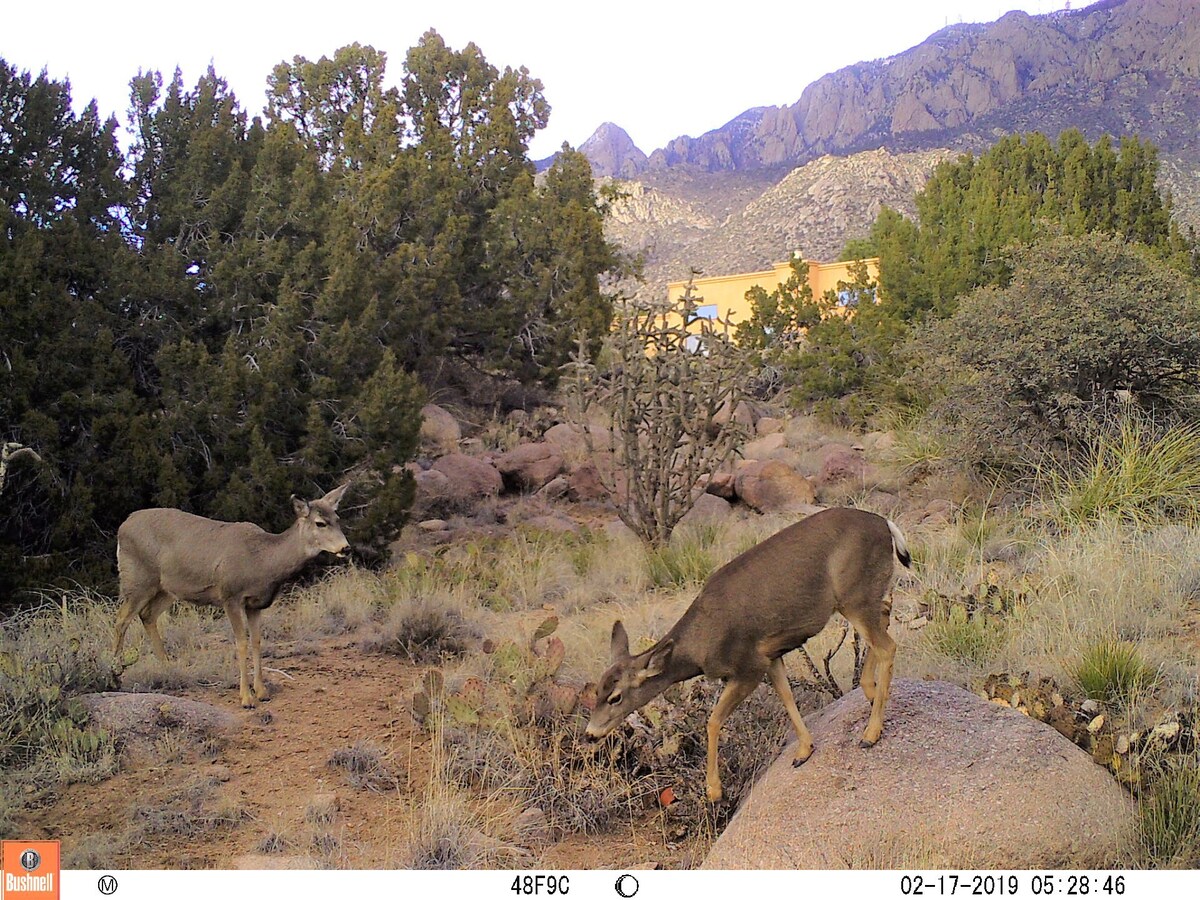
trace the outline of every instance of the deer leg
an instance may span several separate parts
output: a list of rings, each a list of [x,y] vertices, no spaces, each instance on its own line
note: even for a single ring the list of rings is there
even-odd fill
[[[159,592],[139,613],[145,630],[156,654],[163,662],[167,662],[168,658],[164,643],[157,627],[157,619],[172,605],[174,597],[164,592]]]
[[[249,689],[249,683],[247,657],[248,653],[248,627],[246,611],[240,600],[226,602],[225,607],[234,635],[239,672],[239,683],[241,704],[243,708],[252,708],[256,705],[255,700]]]
[[[709,802],[716,803],[722,798],[723,793],[718,772],[718,751],[720,730],[724,722],[736,707],[752,693],[761,681],[761,673],[756,677],[729,680],[710,717],[707,726],[707,746],[706,791]]]
[[[261,622],[262,610],[255,609],[246,611],[253,665],[253,693],[259,701],[269,701],[269,692],[263,680],[262,673],[261,638]]]
[[[875,662],[875,655],[872,646],[868,644],[868,648],[860,678],[860,686],[864,695],[868,701],[873,701],[875,696],[876,679]]]
[[[122,648],[124,636],[128,626],[136,612],[134,597],[130,594],[126,596],[118,612],[115,627],[115,633],[112,653],[114,657],[119,657]]]
[[[772,685],[782,702],[794,729],[797,739],[797,748],[793,761],[793,766],[799,766],[809,758],[814,750],[811,736],[796,705],[786,673],[782,657],[772,660],[768,673]]]
[[[881,736],[884,719],[884,712],[889,695],[896,645],[888,633],[885,622],[881,616],[857,616],[854,624],[863,634],[869,645],[868,666],[864,668],[863,685],[869,678],[873,680],[872,710],[860,744],[863,748],[873,746]]]

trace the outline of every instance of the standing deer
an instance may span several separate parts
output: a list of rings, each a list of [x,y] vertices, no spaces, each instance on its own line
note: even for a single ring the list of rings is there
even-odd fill
[[[614,623],[611,641],[611,664],[599,682],[596,704],[585,733],[594,740],[611,733],[628,715],[676,683],[702,674],[727,681],[707,724],[706,792],[710,803],[723,797],[717,764],[719,735],[723,722],[767,675],[789,716],[798,741],[792,765],[799,766],[813,753],[813,744],[791,692],[781,657],[821,631],[835,611],[840,612],[866,639],[869,649],[861,677],[862,690],[873,706],[860,746],[871,747],[880,739],[892,673],[896,645],[887,633],[891,604],[885,599],[893,577],[892,553],[907,567],[912,562],[899,527],[881,516],[854,509],[827,509],[788,527],[722,566],[708,581],[682,617],[656,645],[637,656],[630,655],[627,633],[619,620]]]
[[[122,604],[117,615],[113,653],[119,656],[126,627],[137,613],[158,656],[166,662],[167,656],[156,621],[176,600],[223,607],[230,621],[236,645],[239,668],[241,705],[246,709],[270,698],[262,677],[261,642],[261,613],[273,603],[281,586],[296,576],[307,562],[326,550],[342,558],[350,548],[335,512],[348,487],[346,483],[311,503],[291,497],[297,520],[284,534],[270,534],[252,523],[215,521],[170,508],[146,509],[132,513],[118,529],[117,557]],[[253,653],[253,696],[248,685],[247,642]]]

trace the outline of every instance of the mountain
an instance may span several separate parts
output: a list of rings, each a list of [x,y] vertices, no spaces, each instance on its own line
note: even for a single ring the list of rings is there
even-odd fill
[[[1175,219],[1200,229],[1200,0],[1103,0],[1084,9],[1037,16],[1012,11],[993,23],[954,25],[937,32],[921,44],[889,58],[854,64],[818,79],[791,106],[751,108],[728,123],[697,138],[679,137],[645,157],[619,128],[607,123],[582,148],[599,174],[621,178],[625,199],[614,205],[608,232],[619,243],[644,254],[646,281],[637,291],[658,292],[666,281],[683,278],[693,266],[713,276],[764,267],[799,250],[807,258],[832,259],[848,239],[865,235],[882,203],[912,214],[914,198],[938,161],[961,151],[980,152],[1006,134],[1039,130],[1053,138],[1067,128],[1077,128],[1087,137],[1136,135],[1160,147],[1160,187],[1172,194]]]
[[[646,169],[648,158],[634,143],[628,134],[620,127],[612,123],[604,123],[578,148],[590,161],[594,174],[598,177],[610,177],[633,178]]]
[[[797,168],[772,183],[755,182],[737,173],[665,180],[660,173],[647,172],[645,181],[619,183],[622,196],[612,204],[606,227],[608,237],[625,248],[641,253],[645,260],[645,285],[639,290],[656,292],[667,282],[686,278],[693,266],[709,276],[766,269],[799,248],[808,259],[834,260],[848,239],[864,235],[884,204],[911,216],[915,214],[914,200],[938,162],[952,156],[951,150],[931,150],[897,154],[881,149],[843,157],[825,156]],[[735,181],[742,193],[731,205],[723,186]]]
[[[651,168],[687,165],[710,171],[800,164],[828,152],[842,154],[883,146],[895,150],[991,143],[998,133],[1038,129],[1054,135],[1065,127],[1077,127],[1090,137],[1135,132],[1166,150],[1195,146],[1200,99],[1200,3],[1196,0],[1105,0],[1084,9],[1034,16],[1014,10],[993,23],[953,25],[936,33],[919,45],[890,58],[855,64],[825,76],[808,86],[792,106],[755,108],[699,138],[680,137],[650,155]]]

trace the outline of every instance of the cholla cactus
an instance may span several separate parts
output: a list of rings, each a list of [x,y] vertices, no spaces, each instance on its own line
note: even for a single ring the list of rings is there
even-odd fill
[[[637,302],[627,299],[618,306],[614,328],[608,340],[612,357],[602,372],[588,356],[582,341],[566,379],[574,413],[592,444],[587,420],[594,409],[601,409],[610,423],[612,464],[610,473],[598,467],[623,521],[643,539],[659,547],[666,544],[675,526],[693,505],[700,476],[713,473],[726,463],[746,436],[731,413],[744,398],[753,372],[751,355],[734,342],[731,322],[697,315],[702,298],[695,294],[694,273],[682,296],[677,301]]]

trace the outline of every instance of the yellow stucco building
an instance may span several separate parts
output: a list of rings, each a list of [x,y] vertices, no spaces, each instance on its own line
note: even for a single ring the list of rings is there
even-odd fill
[[[725,319],[731,317],[734,324],[749,321],[752,310],[745,294],[756,285],[770,293],[791,277],[791,261],[776,264],[769,270],[723,276],[697,278],[694,283],[696,296],[703,298],[697,308],[698,317]],[[861,260],[824,263],[808,261],[808,281],[814,298],[821,298],[829,291],[840,293],[839,283],[844,284],[854,281],[849,269],[860,262],[866,264],[871,281],[878,282],[879,272],[878,257]],[[669,301],[675,301],[682,297],[688,281],[676,281],[668,284]],[[853,305],[852,299],[847,296],[845,305]]]

